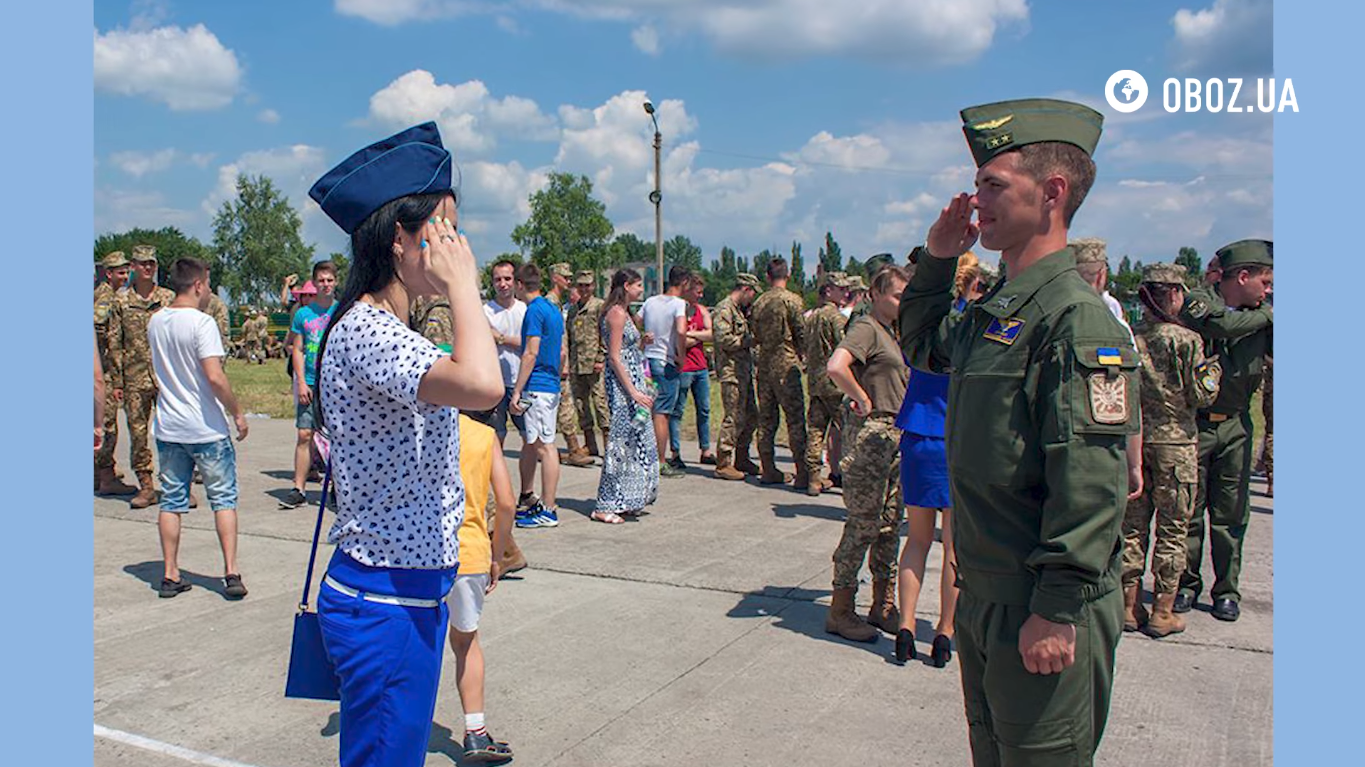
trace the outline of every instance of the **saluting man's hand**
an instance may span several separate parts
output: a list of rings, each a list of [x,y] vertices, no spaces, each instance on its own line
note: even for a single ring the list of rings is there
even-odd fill
[[[973,211],[969,194],[961,193],[952,199],[947,207],[943,208],[939,217],[931,227],[926,244],[931,256],[941,259],[950,259],[959,257],[975,244],[980,234],[979,227],[972,220]]]
[[[1036,614],[1031,614],[1020,629],[1018,644],[1024,666],[1029,673],[1045,675],[1059,673],[1074,664],[1075,654],[1076,627],[1071,624],[1054,623]]]

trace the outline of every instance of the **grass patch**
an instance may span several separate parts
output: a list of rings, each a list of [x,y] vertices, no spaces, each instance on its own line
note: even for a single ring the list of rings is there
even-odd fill
[[[245,413],[268,415],[273,418],[294,419],[295,408],[292,392],[292,379],[287,373],[282,359],[268,359],[264,365],[237,359],[227,359],[226,372],[235,394]]]

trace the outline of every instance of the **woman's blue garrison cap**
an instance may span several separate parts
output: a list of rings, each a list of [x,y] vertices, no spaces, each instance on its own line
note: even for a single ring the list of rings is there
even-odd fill
[[[341,229],[350,234],[375,211],[392,200],[414,194],[452,189],[452,157],[443,144],[435,122],[426,122],[374,143],[356,152],[324,175],[310,188],[309,195]]]

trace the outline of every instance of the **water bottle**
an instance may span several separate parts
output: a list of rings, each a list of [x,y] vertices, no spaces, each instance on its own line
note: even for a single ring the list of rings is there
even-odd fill
[[[651,419],[651,413],[650,408],[645,407],[636,402],[633,418],[637,425],[642,425],[650,423]],[[656,395],[656,388],[651,377],[649,368],[646,364],[644,371],[644,382],[641,389],[644,394],[651,397]]]

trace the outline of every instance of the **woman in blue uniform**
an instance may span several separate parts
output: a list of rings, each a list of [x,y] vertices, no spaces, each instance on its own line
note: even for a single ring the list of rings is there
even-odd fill
[[[324,644],[341,680],[340,765],[420,766],[424,761],[439,680],[448,616],[444,599],[456,575],[464,499],[459,468],[458,408],[489,409],[504,393],[494,346],[482,313],[475,259],[458,229],[452,162],[433,122],[409,129],[356,152],[320,179],[309,192],[325,213],[351,237],[352,264],[346,286],[318,353],[318,392],[324,425],[329,430],[336,517],[327,539],[336,546],[320,590],[318,609]],[[455,336],[448,355],[406,325],[412,297],[437,294],[449,299]]]

